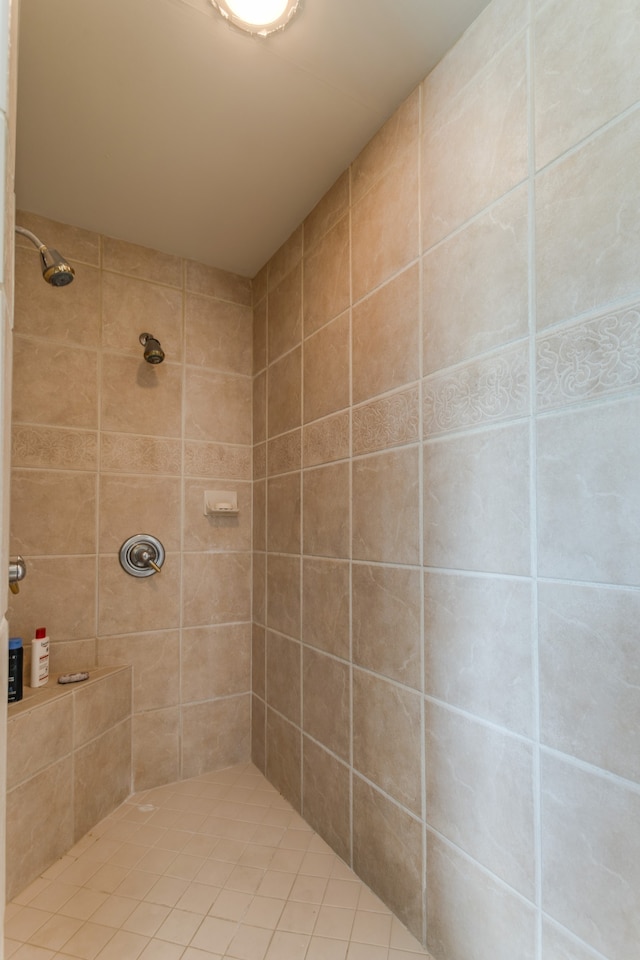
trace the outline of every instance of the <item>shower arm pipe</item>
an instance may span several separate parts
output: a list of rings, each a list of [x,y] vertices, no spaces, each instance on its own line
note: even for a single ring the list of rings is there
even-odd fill
[[[15,232],[26,237],[37,247],[40,252],[48,250],[47,249],[46,245],[33,233],[29,230],[23,227],[16,225],[15,228]]]

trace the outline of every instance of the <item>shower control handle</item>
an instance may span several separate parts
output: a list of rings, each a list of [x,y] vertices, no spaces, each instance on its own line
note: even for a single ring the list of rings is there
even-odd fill
[[[144,534],[138,534],[130,538],[122,544],[119,555],[120,563],[123,569],[132,576],[139,577],[148,577],[160,572],[165,558],[164,547],[156,537]]]
[[[9,586],[12,593],[17,595],[19,592],[19,581],[23,580],[27,572],[26,563],[23,557],[19,555],[16,557],[10,559],[9,568]]]

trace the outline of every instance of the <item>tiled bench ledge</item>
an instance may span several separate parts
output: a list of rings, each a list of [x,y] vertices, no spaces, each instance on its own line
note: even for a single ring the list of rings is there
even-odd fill
[[[90,669],[90,678],[82,683],[59,685],[55,674],[44,688],[33,689],[25,687],[23,701],[9,705],[7,747],[7,897],[11,899],[68,850],[98,822],[131,794],[131,743],[132,669],[129,665]]]

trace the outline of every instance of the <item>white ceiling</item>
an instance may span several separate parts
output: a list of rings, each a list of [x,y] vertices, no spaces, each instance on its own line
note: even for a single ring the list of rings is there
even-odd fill
[[[17,205],[22,209],[252,277],[289,235],[397,106],[433,67],[484,7],[489,0],[304,0],[301,12],[288,29],[263,40],[243,34],[224,23],[207,0],[21,0],[18,100]]]

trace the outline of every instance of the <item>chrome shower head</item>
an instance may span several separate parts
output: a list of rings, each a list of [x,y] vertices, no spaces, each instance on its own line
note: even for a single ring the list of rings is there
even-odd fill
[[[146,333],[142,333],[139,338],[140,343],[145,347],[144,354],[144,360],[149,363],[154,364],[160,364],[164,359],[165,355],[158,340],[152,334]]]
[[[52,285],[58,287],[67,285],[73,281],[75,272],[73,268],[57,250],[49,248],[36,237],[31,231],[19,226],[15,226],[16,232],[28,238],[38,249],[41,261],[43,278]]]

